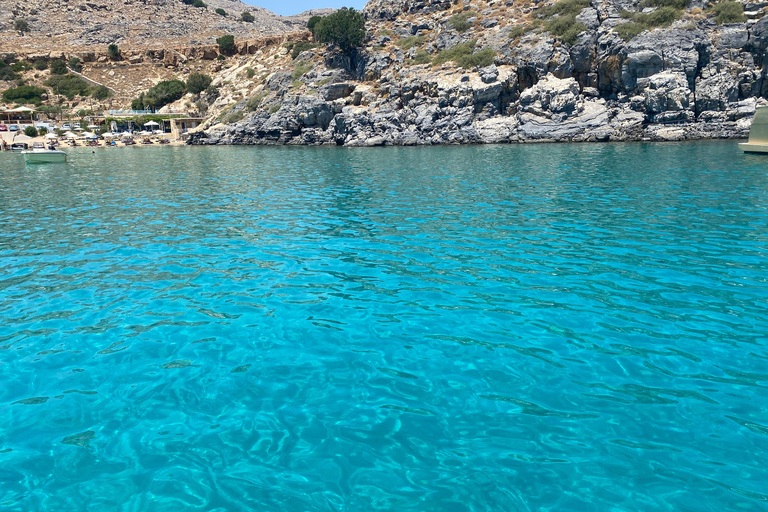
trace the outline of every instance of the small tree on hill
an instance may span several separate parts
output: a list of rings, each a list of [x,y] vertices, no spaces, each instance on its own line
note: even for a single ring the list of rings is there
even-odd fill
[[[59,59],[53,59],[50,64],[51,73],[55,75],[65,75],[68,71],[66,65],[63,60]]]
[[[235,49],[234,35],[227,34],[216,39],[220,52],[224,54],[231,54]]]
[[[187,91],[194,94],[198,94],[205,90],[212,83],[212,79],[209,75],[198,73],[193,73],[188,77],[187,82]]]
[[[322,18],[315,26],[315,33],[318,40],[324,43],[331,43],[337,45],[344,53],[351,54],[353,50],[361,45],[365,36],[365,21],[361,13],[357,12],[354,8],[343,8],[338,11]]]
[[[81,72],[83,67],[81,62],[79,58],[75,57],[71,57],[68,62],[68,66],[72,69],[77,72]]]
[[[214,10],[216,13],[222,16],[226,16],[226,12],[225,10],[221,8],[218,8]]]
[[[245,11],[241,13],[241,21],[249,23],[253,23],[255,19],[252,13],[248,12],[249,11]]]
[[[313,16],[311,17],[310,17],[307,23],[307,29],[312,33],[314,41],[315,40],[317,40],[316,33],[317,25],[321,22],[322,18],[321,16]]]
[[[30,28],[28,23],[25,19],[19,18],[17,18],[14,22],[14,29],[22,34],[30,32]]]
[[[37,137],[38,133],[37,129],[33,126],[27,126],[24,130],[24,134],[29,137]]]
[[[108,56],[110,60],[117,61],[121,60],[122,56],[119,48],[118,45],[113,43],[108,46],[107,50]]]

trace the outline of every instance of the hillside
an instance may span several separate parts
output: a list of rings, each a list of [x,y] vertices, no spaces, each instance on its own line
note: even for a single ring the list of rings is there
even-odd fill
[[[6,0],[0,13],[0,36],[3,42],[1,51],[44,52],[55,50],[85,49],[114,43],[127,48],[150,46],[154,47],[172,44],[176,46],[214,43],[217,36],[228,33],[244,38],[251,38],[294,31],[304,28],[311,12],[284,18],[262,8],[247,5],[237,0],[205,0],[206,8],[193,7],[180,0],[124,0],[117,2],[110,0],[39,0],[32,2]],[[12,29],[17,18],[28,21],[31,32],[22,36]],[[253,15],[254,21],[250,23],[240,21],[241,13],[248,11]],[[216,8],[223,8],[225,16],[215,13]]]

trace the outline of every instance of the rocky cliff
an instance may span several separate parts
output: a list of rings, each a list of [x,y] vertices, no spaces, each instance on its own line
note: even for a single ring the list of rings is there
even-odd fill
[[[556,4],[517,0],[372,0],[365,8],[368,36],[365,45],[352,58],[326,47],[311,49],[292,59],[283,52],[268,64],[248,56],[214,82],[244,91],[240,97],[223,94],[210,109],[210,121],[189,142],[196,144],[334,144],[354,146],[541,141],[673,140],[696,138],[729,138],[746,136],[756,106],[764,103],[768,85],[764,64],[768,38],[768,18],[762,18],[764,3],[721,2],[725,7],[702,0],[642,0],[562,0]],[[241,70],[258,65],[269,73],[253,80],[245,78]]]

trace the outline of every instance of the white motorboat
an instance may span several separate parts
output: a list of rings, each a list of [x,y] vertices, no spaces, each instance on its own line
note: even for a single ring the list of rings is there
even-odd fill
[[[748,153],[768,153],[768,107],[757,107],[755,115],[750,129],[748,142],[738,144],[739,148]]]
[[[61,163],[66,162],[66,153],[62,151],[53,149],[45,149],[44,145],[41,149],[36,143],[32,150],[21,151],[21,153],[24,157],[27,164]]]

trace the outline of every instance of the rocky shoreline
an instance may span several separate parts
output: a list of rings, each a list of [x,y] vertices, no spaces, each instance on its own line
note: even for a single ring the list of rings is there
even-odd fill
[[[343,82],[324,88],[319,95],[285,97],[276,113],[258,112],[233,125],[220,125],[208,130],[191,134],[187,144],[212,145],[333,145],[356,146],[465,144],[541,142],[651,141],[706,139],[735,139],[747,137],[757,103],[753,97],[735,103],[726,111],[704,111],[696,119],[684,110],[664,111],[663,122],[647,123],[647,105],[669,101],[670,93],[679,87],[682,77],[673,72],[661,73],[648,80],[648,94],[622,101],[599,98],[596,90],[580,90],[575,78],[559,79],[550,74],[531,87],[515,95],[514,72],[492,66],[480,70],[477,77],[462,75],[455,81],[418,81],[390,87],[389,101],[372,108],[361,105],[365,93],[356,90],[355,84]]]
[[[256,92],[263,98],[257,109],[249,109],[246,97],[231,106],[229,112],[242,112],[241,119],[226,123],[209,122],[200,132],[191,134],[188,144],[317,145],[363,146],[603,141],[663,141],[746,138],[756,107],[767,104],[768,80],[763,64],[768,46],[768,18],[745,8],[750,17],[739,23],[720,24],[693,2],[668,26],[647,30],[625,41],[614,29],[627,19],[626,11],[653,12],[634,0],[593,0],[574,18],[585,28],[569,44],[541,28],[513,37],[509,30],[525,20],[536,19],[537,7],[516,8],[519,3],[478,0],[443,2],[429,0],[373,1],[366,6],[368,41],[354,58],[346,58],[328,47],[305,51],[295,59],[310,70],[302,74],[286,70],[273,73]],[[462,69],[454,64],[415,64],[416,57],[434,56],[463,44],[474,44],[473,52],[493,51],[493,64]],[[459,32],[450,25],[457,12],[472,12],[471,29]],[[418,43],[409,47],[401,42],[410,38]],[[500,29],[499,22],[515,21]]]

